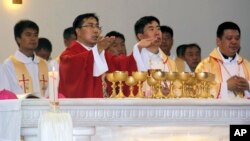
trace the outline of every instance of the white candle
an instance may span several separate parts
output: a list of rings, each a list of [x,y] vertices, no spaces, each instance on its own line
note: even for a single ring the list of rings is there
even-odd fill
[[[49,77],[49,93],[50,101],[54,103],[57,103],[58,101],[58,90],[59,78],[59,74],[57,70],[56,72],[54,66],[51,72],[50,70],[48,75]]]

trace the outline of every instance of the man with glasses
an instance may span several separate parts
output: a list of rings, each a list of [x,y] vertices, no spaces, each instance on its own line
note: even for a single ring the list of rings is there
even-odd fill
[[[76,40],[72,42],[70,46],[66,48],[66,50],[61,54],[60,59],[59,70],[60,74],[59,91],[67,97],[72,98],[95,97],[103,97],[102,86],[102,82],[103,74],[111,68],[115,68],[105,62],[106,53],[103,50],[107,48],[114,43],[114,37],[104,37],[100,36],[101,32],[101,28],[99,25],[99,20],[97,16],[93,13],[86,13],[76,17],[73,23],[73,27],[76,34]]]

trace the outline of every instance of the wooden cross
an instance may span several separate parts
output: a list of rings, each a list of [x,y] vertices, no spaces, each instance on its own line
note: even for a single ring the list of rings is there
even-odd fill
[[[29,79],[25,79],[25,77],[23,73],[22,75],[22,79],[18,81],[23,83],[24,91],[25,94],[26,92],[26,80],[28,83]]]

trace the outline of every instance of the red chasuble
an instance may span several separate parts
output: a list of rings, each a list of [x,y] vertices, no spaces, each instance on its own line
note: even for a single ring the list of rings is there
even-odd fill
[[[93,69],[94,59],[93,52],[87,50],[75,41],[61,54],[60,59],[59,74],[60,72],[59,92],[66,96],[68,98],[103,98],[102,76],[94,77],[93,74]],[[133,71],[137,70],[135,61],[132,55],[128,56],[116,56],[106,53],[105,52],[105,56],[108,66],[110,72],[117,70],[122,70]]]

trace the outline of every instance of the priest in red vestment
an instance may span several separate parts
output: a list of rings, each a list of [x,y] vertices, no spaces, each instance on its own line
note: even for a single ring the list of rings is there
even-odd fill
[[[112,44],[114,40],[112,37],[106,37],[104,38],[100,37],[101,29],[99,25],[99,19],[95,14],[91,13],[86,13],[88,14],[83,14],[78,16],[73,23],[73,27],[75,31],[77,36],[77,40],[72,43],[60,56],[60,67],[59,71],[60,73],[59,92],[63,93],[66,97],[71,98],[87,98],[96,97],[98,98],[103,97],[103,91],[102,82],[105,72],[112,71],[116,70],[114,65],[109,62],[105,62],[106,58],[110,57],[106,60],[111,60],[111,56],[106,54],[103,50]]]
[[[158,19],[152,16],[144,17],[138,21],[135,26],[136,35],[139,41],[135,46],[132,54],[128,56],[122,55],[116,56],[104,51],[114,43],[114,37],[100,37],[101,29],[98,17],[92,13],[78,15],[73,23],[73,27],[75,30],[77,36],[77,40],[72,43],[60,56],[60,67],[59,71],[60,73],[59,92],[70,98],[99,98],[104,97],[106,91],[103,87],[103,83],[105,83],[105,73],[117,70],[128,71],[130,76],[133,71],[146,71],[153,68],[160,68],[166,70],[164,71],[176,70],[174,62],[159,49],[161,42],[161,37],[160,24]]]

